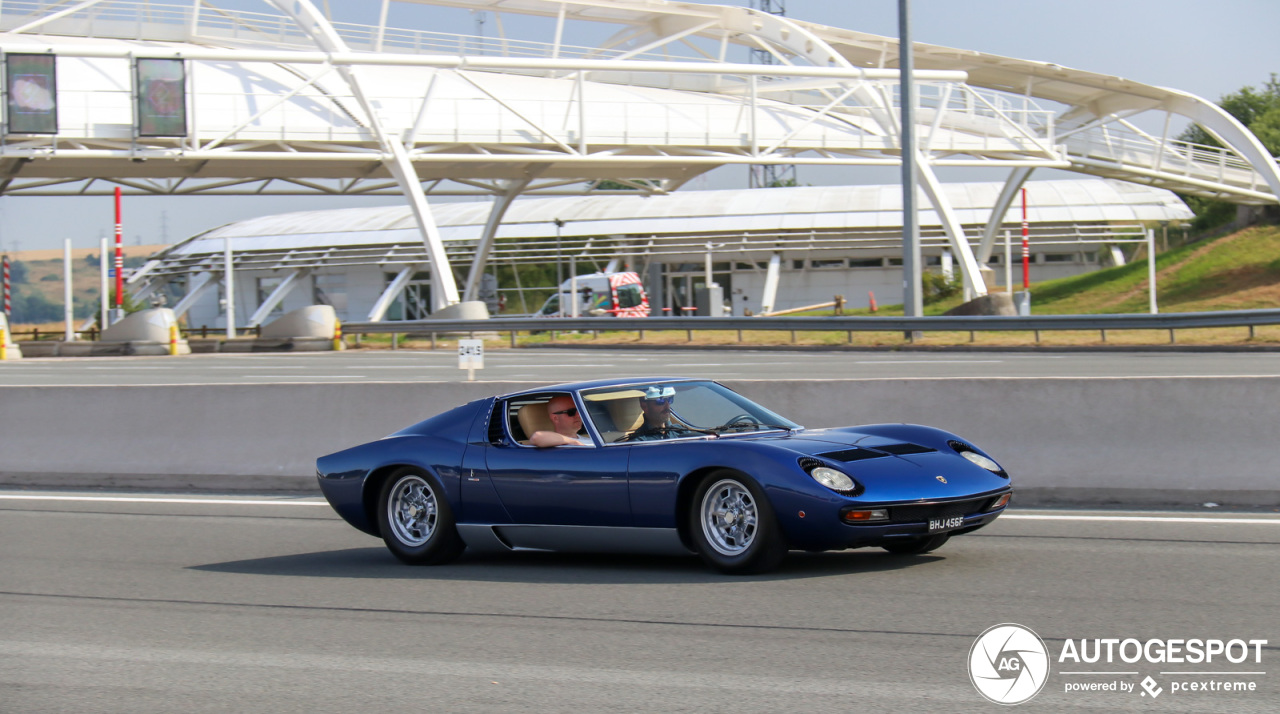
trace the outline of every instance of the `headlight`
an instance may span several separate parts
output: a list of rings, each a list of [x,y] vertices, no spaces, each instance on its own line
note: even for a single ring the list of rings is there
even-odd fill
[[[819,466],[812,469],[809,473],[819,483],[831,489],[838,491],[850,491],[855,488],[855,484],[852,478],[845,474],[835,469],[824,466]]]
[[[996,473],[1002,473],[1003,469],[993,460],[983,455],[973,451],[964,450],[957,452],[963,457],[973,463],[989,471]]]

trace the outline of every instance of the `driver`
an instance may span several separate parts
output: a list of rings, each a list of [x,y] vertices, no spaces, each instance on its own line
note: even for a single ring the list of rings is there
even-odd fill
[[[659,440],[692,436],[698,433],[678,422],[671,423],[671,406],[674,399],[675,391],[672,387],[651,386],[647,388],[644,394],[638,398],[643,417],[642,425],[619,441],[638,441]]]
[[[565,445],[584,445],[578,437],[583,427],[583,421],[572,398],[568,395],[558,395],[551,398],[547,404],[548,416],[555,430],[551,431],[536,431],[531,435],[529,443],[536,447],[543,448]]]

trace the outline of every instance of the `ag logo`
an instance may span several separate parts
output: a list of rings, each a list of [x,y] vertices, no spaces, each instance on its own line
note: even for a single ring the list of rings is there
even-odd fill
[[[1045,685],[1049,671],[1049,658],[1046,646],[1036,633],[1020,625],[1005,623],[989,628],[976,639],[969,653],[968,668],[971,682],[983,697],[997,704],[1014,705],[1028,701],[1037,695]]]

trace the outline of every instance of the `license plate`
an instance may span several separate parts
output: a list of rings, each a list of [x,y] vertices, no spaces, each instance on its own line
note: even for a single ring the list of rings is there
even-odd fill
[[[929,520],[928,529],[930,533],[942,532],[957,529],[963,527],[963,515]]]

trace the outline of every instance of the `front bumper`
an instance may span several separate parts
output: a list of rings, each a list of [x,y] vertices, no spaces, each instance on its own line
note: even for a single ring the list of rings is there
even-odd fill
[[[833,514],[835,523],[825,523],[821,528],[821,535],[814,533],[823,543],[810,541],[800,546],[812,549],[841,549],[876,546],[897,541],[917,539],[931,535],[929,525],[930,519],[960,517],[962,521],[958,527],[936,532],[957,535],[973,532],[991,523],[1003,513],[1007,506],[992,507],[1002,495],[1012,492],[1009,487],[1000,490],[958,498],[922,501],[863,503],[846,505]],[[866,523],[849,523],[840,518],[845,510],[887,509],[891,518],[887,521]]]
[[[891,542],[916,539],[930,535],[927,521],[919,522],[896,523],[881,525],[846,525],[848,531],[845,548],[852,548],[878,545]],[[1006,509],[1002,508],[993,511],[963,516],[963,526],[944,532],[954,536],[973,532],[992,522]]]

